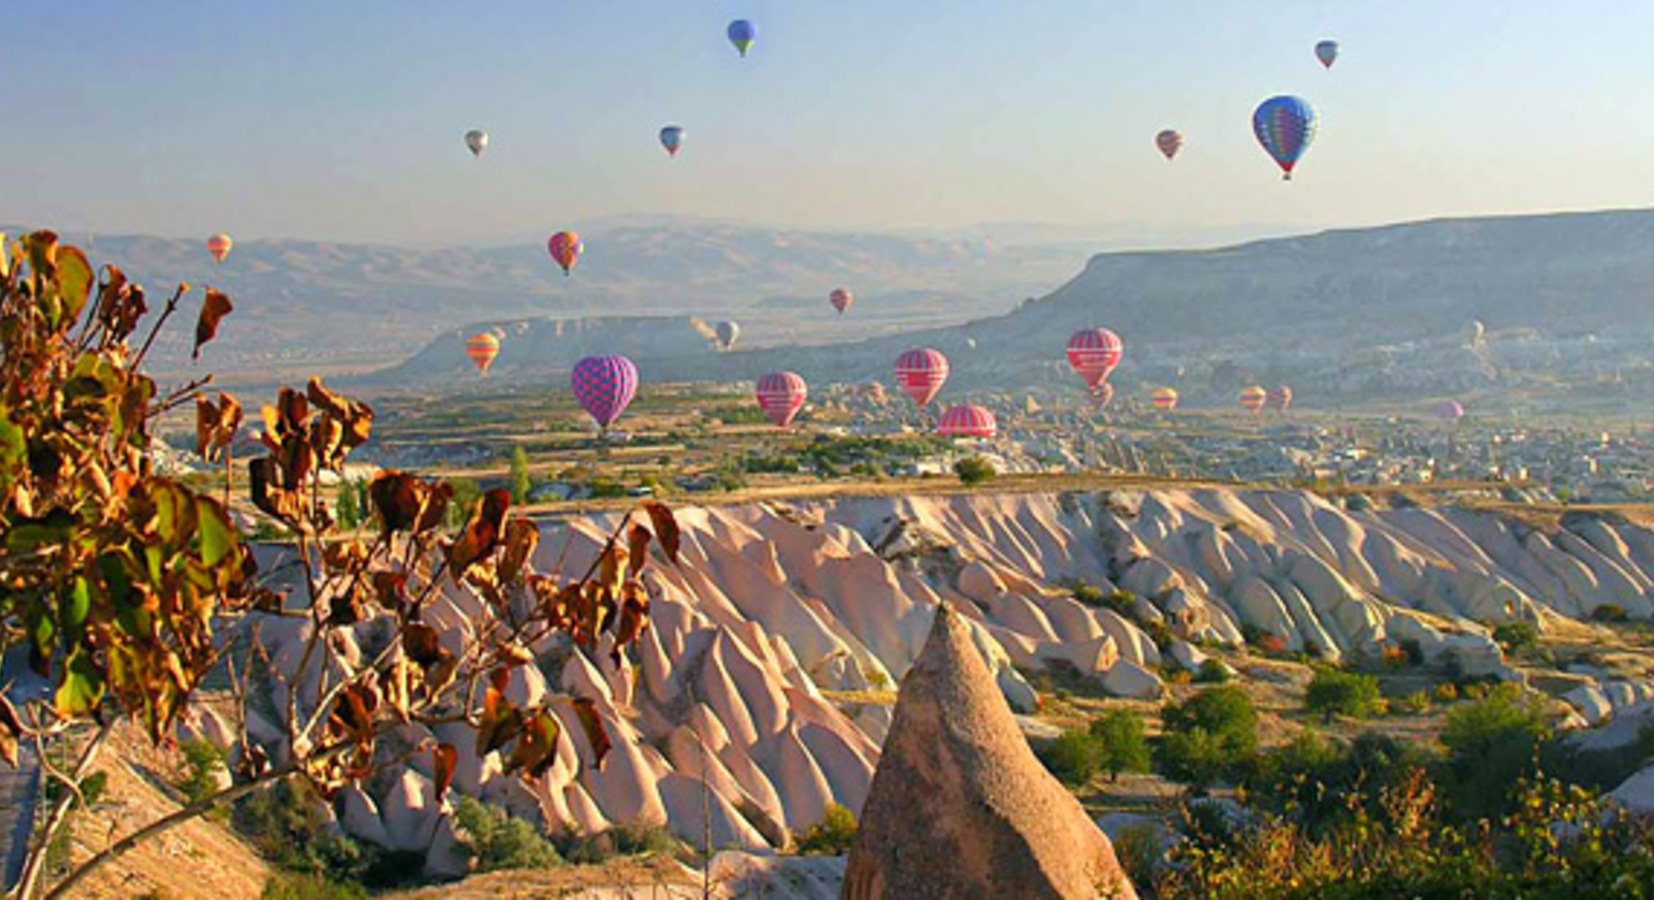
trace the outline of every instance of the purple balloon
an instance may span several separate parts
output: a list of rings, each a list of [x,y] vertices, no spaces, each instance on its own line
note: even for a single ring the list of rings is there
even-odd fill
[[[1452,422],[1456,422],[1463,418],[1465,414],[1464,408],[1458,401],[1446,401],[1439,405],[1437,411],[1438,417],[1445,421]]]
[[[609,355],[583,358],[574,367],[571,380],[573,393],[580,404],[602,428],[607,428],[624,412],[634,397],[638,386],[638,371],[633,362],[624,356]]]

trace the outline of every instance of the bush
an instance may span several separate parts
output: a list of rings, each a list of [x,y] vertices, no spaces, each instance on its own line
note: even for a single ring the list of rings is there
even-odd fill
[[[527,504],[533,487],[526,450],[520,445],[515,445],[509,461],[509,489],[513,503],[519,505]]]
[[[1459,699],[1459,694],[1457,685],[1452,682],[1443,682],[1436,685],[1433,690],[1433,695],[1436,702],[1443,703],[1450,703]]]
[[[1072,590],[1072,596],[1078,602],[1086,606],[1094,608],[1101,608],[1104,604],[1104,594],[1100,588],[1087,582],[1079,581],[1074,584]]]
[[[1073,786],[1085,785],[1099,770],[1103,761],[1103,743],[1088,731],[1076,729],[1067,731],[1040,751],[1037,755],[1051,773],[1066,784]]]
[[[1305,706],[1308,712],[1322,714],[1324,722],[1330,723],[1335,714],[1353,718],[1365,718],[1374,714],[1380,699],[1380,690],[1376,679],[1370,676],[1327,668],[1317,670],[1306,693]]]
[[[1511,785],[1535,772],[1537,747],[1550,734],[1546,714],[1540,705],[1514,685],[1502,684],[1491,690],[1488,696],[1455,710],[1448,715],[1440,742],[1449,749],[1449,762],[1454,778],[1454,808],[1464,819],[1493,816],[1502,812]]]
[[[1202,663],[1193,679],[1196,683],[1211,684],[1220,684],[1227,683],[1230,679],[1229,671],[1222,661],[1215,658],[1209,658]]]
[[[360,502],[360,495],[356,485],[347,481],[341,481],[337,489],[334,510],[335,518],[341,528],[347,530],[355,530],[361,525],[363,508]]]
[[[481,873],[502,870],[548,869],[561,865],[563,861],[554,847],[529,822],[509,815],[505,810],[484,804],[470,797],[461,797],[455,813],[455,821],[461,832],[461,842],[471,862],[472,870]]]
[[[1111,781],[1116,781],[1120,772],[1145,772],[1149,770],[1150,754],[1141,717],[1127,710],[1114,710],[1091,722],[1089,732],[1098,744],[1100,769],[1109,773]]]
[[[445,514],[446,524],[451,530],[463,527],[476,504],[482,499],[483,493],[481,486],[473,479],[466,477],[458,477],[445,480],[453,492]]]
[[[1590,616],[1593,621],[1608,623],[1624,623],[1630,618],[1624,607],[1617,604],[1606,603],[1598,606],[1592,610]]]
[[[1419,690],[1398,699],[1392,704],[1392,708],[1398,712],[1416,715],[1428,712],[1432,706],[1431,696],[1425,691]]]
[[[843,856],[849,854],[857,835],[858,825],[854,815],[848,808],[836,803],[828,805],[822,820],[810,828],[798,839],[798,852],[805,855]]]
[[[962,483],[968,485],[974,485],[986,482],[997,476],[997,471],[990,462],[980,457],[968,457],[955,463],[954,471]]]
[[[224,754],[213,744],[201,738],[182,742],[180,749],[185,758],[187,773],[177,786],[191,804],[207,799],[219,791],[219,780],[214,776],[216,772],[226,770]]]
[[[355,841],[329,831],[329,823],[321,809],[322,802],[304,781],[289,779],[245,798],[235,807],[232,817],[233,826],[262,855],[280,868],[299,875],[316,876],[326,881],[355,882],[361,880],[371,861]]]
[[[1238,687],[1219,687],[1204,691],[1179,704],[1168,705],[1163,712],[1165,731],[1157,757],[1163,770],[1169,777],[1201,788],[1241,770],[1249,761],[1257,746],[1258,715],[1246,693]]]
[[[1501,624],[1494,628],[1492,636],[1496,642],[1500,644],[1506,653],[1516,653],[1537,646],[1539,641],[1539,631],[1535,623],[1524,621],[1517,621]]]

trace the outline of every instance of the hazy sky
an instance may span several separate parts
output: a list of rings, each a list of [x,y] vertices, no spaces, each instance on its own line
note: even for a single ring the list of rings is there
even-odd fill
[[[1271,0],[562,0],[306,0],[159,2],[61,0],[8,7],[0,31],[0,220],[80,229],[407,242],[520,239],[615,213],[672,213],[824,228],[946,227],[1004,221],[1137,225],[1160,232],[1234,226],[1352,225],[1443,215],[1654,205],[1654,4],[1621,0]],[[1250,135],[1249,113],[1265,96],[1298,92],[1321,111],[1321,132],[1294,182],[1285,185]],[[741,61],[723,36],[732,17],[753,18],[761,33],[752,57]],[[1164,162],[1151,142],[1160,127],[1180,128],[1188,141],[1176,163]],[[685,152],[671,161],[655,140],[667,122],[688,127]],[[494,146],[478,163],[460,140],[471,126],[490,130]],[[1324,72],[1311,51],[1322,36],[1343,43],[1339,64]]]

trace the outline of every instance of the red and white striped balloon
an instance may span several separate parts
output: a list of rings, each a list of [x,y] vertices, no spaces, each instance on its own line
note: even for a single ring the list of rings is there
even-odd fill
[[[1280,412],[1286,412],[1291,406],[1293,399],[1292,387],[1283,385],[1278,387],[1268,389],[1266,397],[1266,408]]]
[[[939,350],[927,348],[908,350],[899,356],[895,365],[895,372],[900,388],[920,407],[927,406],[939,392],[949,376],[950,369],[948,360]]]
[[[807,384],[801,376],[791,372],[769,373],[758,380],[755,393],[758,405],[778,428],[788,427],[807,400]]]
[[[1123,355],[1123,343],[1117,335],[1108,329],[1092,328],[1079,330],[1072,335],[1067,345],[1067,357],[1071,366],[1085,381],[1088,387],[1094,390],[1100,384],[1105,381],[1119,364]]]
[[[990,410],[978,405],[965,404],[951,407],[942,415],[938,427],[938,433],[944,436],[956,437],[993,438],[997,433],[997,420]]]
[[[1260,386],[1251,386],[1240,391],[1238,400],[1241,406],[1254,415],[1259,414],[1267,402],[1268,394],[1266,390]]]

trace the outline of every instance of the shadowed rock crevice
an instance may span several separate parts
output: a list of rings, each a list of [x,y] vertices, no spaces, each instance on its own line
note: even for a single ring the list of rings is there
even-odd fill
[[[925,647],[902,687],[890,733],[863,812],[859,836],[847,865],[845,900],[953,898],[1137,898],[1105,837],[1074,799],[1036,760],[973,642],[966,623],[944,606],[936,617]]]

